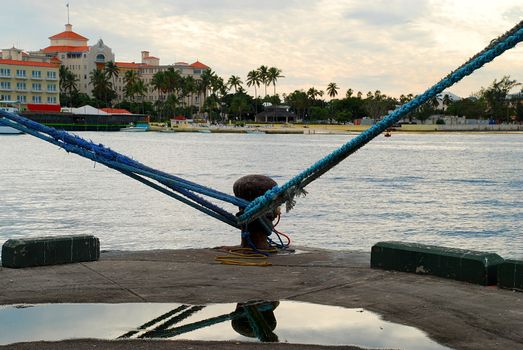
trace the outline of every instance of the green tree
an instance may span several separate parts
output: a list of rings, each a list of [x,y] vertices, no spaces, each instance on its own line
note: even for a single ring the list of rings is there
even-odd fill
[[[119,74],[119,69],[117,65],[112,61],[108,61],[110,62],[106,62],[105,66],[104,71],[108,78],[112,82],[112,86],[113,88],[116,84],[115,83],[115,79],[118,78]]]
[[[72,105],[73,98],[73,94],[78,92],[77,86],[77,82],[79,81],[78,77],[65,66],[61,65],[59,69],[59,77],[60,91],[62,96],[59,97],[63,105],[66,99],[64,97],[68,96],[69,105]]]
[[[243,118],[242,117],[243,112],[247,110],[249,106],[248,101],[248,100],[245,95],[246,94],[235,94],[231,101],[230,110],[236,113],[240,122]]]
[[[485,100],[487,107],[486,112],[492,117],[499,121],[510,121],[510,116],[514,114],[514,109],[506,98],[511,89],[521,84],[515,80],[511,80],[509,76],[505,76],[498,82],[496,79],[489,88],[482,88],[479,94]]]
[[[326,90],[329,96],[332,98],[337,97],[339,88],[336,83],[332,82],[330,83],[329,83]]]
[[[275,96],[276,94],[276,83],[279,78],[285,78],[283,77],[285,76],[281,75],[282,71],[281,69],[274,67],[270,67],[267,71],[266,81],[268,85],[271,84],[273,85],[274,93]]]
[[[388,110],[393,109],[396,103],[394,99],[390,98],[383,94],[382,95],[380,90],[377,90],[373,93],[369,91],[365,100],[363,107],[369,117],[375,120],[377,120],[386,114]]]
[[[264,96],[267,96],[267,85],[269,84],[268,79],[268,72],[269,68],[267,66],[263,65],[259,67],[258,70],[260,81],[264,84],[265,92]]]
[[[233,75],[228,79],[227,86],[230,88],[228,89],[233,89],[233,87],[236,94],[240,88],[241,90],[243,82],[240,77]]]
[[[286,96],[285,103],[289,105],[303,121],[305,118],[305,114],[310,105],[310,101],[309,97],[307,93],[301,90],[295,90],[295,91]]]
[[[137,72],[133,70],[130,70],[125,72],[124,79],[124,96],[134,102],[134,98],[137,93],[136,88],[138,80],[139,81],[141,81],[138,76]]]
[[[116,93],[112,88],[112,84],[107,76],[104,71],[98,69],[94,69],[90,74],[90,82],[93,86],[92,93],[94,97],[97,101],[98,107],[104,106],[105,107],[109,106],[111,101],[116,97]]]

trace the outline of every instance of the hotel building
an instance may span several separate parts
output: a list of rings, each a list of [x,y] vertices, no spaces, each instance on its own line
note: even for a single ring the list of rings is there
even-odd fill
[[[3,49],[1,53],[0,66],[0,100],[5,101],[18,101],[23,108],[28,104],[59,104],[59,71],[60,61],[40,55],[32,55],[14,47],[9,49]]]
[[[164,97],[160,95],[159,91],[154,89],[151,83],[155,74],[162,71],[165,71],[172,67],[179,72],[182,77],[192,76],[196,80],[201,79],[201,75],[205,70],[210,69],[208,66],[198,61],[191,64],[183,62],[177,62],[171,65],[160,65],[160,59],[150,55],[148,51],[141,51],[141,63],[129,62],[115,62],[119,69],[119,76],[115,82],[115,90],[118,95],[118,101],[124,100],[125,82],[125,72],[129,70],[135,70],[139,78],[144,81],[147,87],[147,91],[143,101],[154,102]],[[186,98],[185,104],[192,104],[200,107],[204,100],[196,93],[194,96]]]
[[[210,68],[206,65],[198,61],[191,64],[180,62],[170,65],[160,65],[160,59],[149,55],[149,51],[141,51],[141,63],[129,62],[115,62],[115,56],[111,49],[100,39],[96,45],[88,46],[89,39],[73,31],[70,23],[65,26],[65,31],[49,37],[50,45],[39,51],[30,53],[36,56],[42,56],[50,60],[58,60],[78,77],[77,87],[79,92],[84,93],[92,97],[93,86],[90,82],[90,73],[95,69],[103,69],[106,63],[111,61],[115,63],[119,69],[118,77],[114,81],[113,89],[117,92],[117,102],[124,101],[125,72],[129,70],[135,70],[139,78],[144,81],[147,91],[143,101],[154,102],[161,98],[159,92],[150,85],[154,75],[158,72],[168,70],[171,66],[183,76],[191,76],[197,80],[201,75],[203,71]],[[202,105],[203,99],[196,95],[187,98],[185,102],[198,106]]]
[[[49,37],[50,45],[39,51],[33,54],[42,54],[49,58],[56,58],[60,60],[62,64],[78,77],[77,87],[79,92],[92,96],[92,86],[89,75],[94,69],[103,69],[105,62],[114,61],[114,55],[111,49],[100,39],[96,45],[88,46],[88,38],[87,38],[72,31],[72,24],[65,24],[65,31]]]

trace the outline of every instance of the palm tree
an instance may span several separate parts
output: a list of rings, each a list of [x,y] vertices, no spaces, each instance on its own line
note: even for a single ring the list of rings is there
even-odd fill
[[[73,92],[78,92],[77,85],[78,79],[76,75],[72,72],[65,66],[61,65],[59,69],[59,77],[60,91],[65,94],[69,93],[69,101],[71,105]]]
[[[281,69],[274,67],[272,67],[268,69],[267,74],[267,84],[273,84],[274,91],[274,95],[276,95],[276,90],[275,86],[278,79],[284,77],[284,76],[280,74],[282,73]]]
[[[187,97],[189,102],[188,101],[189,106],[191,109],[191,113],[192,115],[193,97],[195,92],[197,92],[197,87],[196,80],[191,76],[187,76],[183,79],[182,88],[182,95],[184,98]]]
[[[333,98],[338,94],[337,90],[339,89],[336,83],[332,82],[330,83],[329,83],[326,90],[328,94],[331,98]]]
[[[267,85],[269,84],[268,81],[268,67],[264,65],[263,65],[258,68],[258,69],[260,80],[264,85],[265,91],[265,95],[263,96],[267,96]]]
[[[321,97],[323,95],[323,91],[320,91],[316,89],[313,87],[312,87],[308,89],[307,94],[308,98],[314,101],[317,97]]]
[[[230,89],[234,88],[236,94],[239,91],[237,90],[242,88],[242,86],[243,82],[242,82],[240,77],[233,75],[229,78],[229,79],[227,83]]]
[[[106,62],[105,67],[105,73],[108,77],[108,78],[112,80],[113,86],[115,85],[115,78],[118,78],[119,74],[119,69],[117,65],[112,61],[108,61],[110,62]]]
[[[90,74],[90,82],[93,86],[92,92],[94,97],[99,100],[104,101],[108,105],[108,100],[111,100],[114,95],[114,91],[112,89],[112,84],[109,80],[108,76],[101,70],[95,68]]]
[[[257,115],[257,104],[258,106],[257,99],[257,87],[260,87],[261,79],[260,75],[258,70],[251,70],[247,75],[247,80],[246,82],[248,87],[254,86],[255,94],[255,111]]]
[[[208,69],[200,74],[200,78],[198,86],[199,88],[199,93],[203,94],[203,104],[205,107],[205,104],[207,96],[207,92],[211,86],[212,81],[214,76],[216,75],[212,70]]]
[[[124,88],[124,92],[125,96],[131,99],[131,102],[134,102],[134,97],[137,93],[137,89],[136,89],[138,80],[139,81],[141,81],[138,76],[137,72],[133,70],[130,70],[125,72],[124,79],[125,84]]]
[[[354,92],[353,91],[350,87],[346,92],[346,98],[351,98]]]

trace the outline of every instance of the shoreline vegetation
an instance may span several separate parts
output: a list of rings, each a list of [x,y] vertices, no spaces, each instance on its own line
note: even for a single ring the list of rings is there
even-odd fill
[[[174,127],[169,127],[162,123],[151,123],[148,131],[169,133],[186,132],[229,133],[264,134],[301,134],[310,135],[315,134],[319,135],[323,134],[328,135],[358,134],[370,128],[373,125],[345,125],[323,124],[246,124],[245,126],[223,125],[185,125]],[[523,134],[523,124],[517,124],[474,125],[449,125],[427,124],[403,124],[403,125],[389,129],[389,133],[480,133],[484,133]]]
[[[386,95],[379,90],[364,92],[349,88],[344,91],[334,82],[328,83],[324,89],[313,87],[277,94],[277,83],[285,77],[281,69],[263,65],[247,73],[245,83],[240,76],[232,75],[228,78],[223,78],[210,69],[203,70],[197,78],[183,75],[172,67],[156,73],[150,83],[145,83],[129,71],[125,73],[124,101],[119,101],[111,79],[119,76],[119,68],[108,61],[104,67],[92,72],[93,97],[77,92],[75,75],[64,66],[60,68],[61,104],[76,107],[88,104],[98,108],[111,107],[126,109],[132,113],[148,115],[152,121],[166,123],[178,116],[211,124],[252,123],[258,120],[257,115],[270,106],[285,107],[287,118],[291,113],[293,122],[343,125],[358,124],[363,120],[375,122],[381,119],[391,111],[415,98],[414,94],[401,94],[398,98]],[[456,123],[445,120],[451,118],[460,119],[460,125],[467,125],[469,120],[475,120],[479,124],[523,124],[523,90],[520,83],[506,75],[499,80],[495,79],[489,87],[482,87],[465,99],[445,91],[406,115],[400,122],[425,125],[427,121],[440,125]],[[145,91],[157,91],[159,98],[155,101],[145,101]],[[246,88],[254,89],[253,97]],[[95,72],[100,79],[94,79]]]

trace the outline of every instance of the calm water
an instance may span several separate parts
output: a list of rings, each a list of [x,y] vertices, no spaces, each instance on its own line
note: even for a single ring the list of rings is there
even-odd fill
[[[523,259],[523,134],[395,134],[390,138],[380,137],[307,187],[310,195],[299,199],[294,210],[284,216],[278,229],[290,233],[295,244],[315,247],[369,251],[373,244],[382,240],[398,240],[493,251],[505,257]],[[164,248],[196,248],[239,243],[239,232],[125,176],[29,136],[0,136],[0,244],[9,238],[72,234],[94,234],[100,238],[102,249],[130,250]],[[86,133],[81,136],[106,145],[151,166],[230,193],[234,180],[246,174],[259,173],[271,176],[281,184],[353,136],[348,135],[277,135],[176,133]]]
[[[0,306],[0,345],[18,342],[43,340],[50,341],[77,338],[115,339],[120,338],[154,338],[179,340],[230,341],[258,341],[255,331],[246,319],[248,310],[237,304],[213,304],[197,306],[174,304],[161,304],[133,303],[131,304],[48,304],[13,306]],[[270,307],[258,315],[266,322],[267,336],[259,339],[263,341],[302,344],[339,345],[355,345],[367,348],[391,349],[442,350],[449,349],[433,341],[423,332],[415,328],[390,322],[383,321],[379,315],[363,309],[353,309],[290,301],[282,301],[277,303],[267,302],[259,305]],[[219,321],[210,322],[209,319],[219,317]]]

